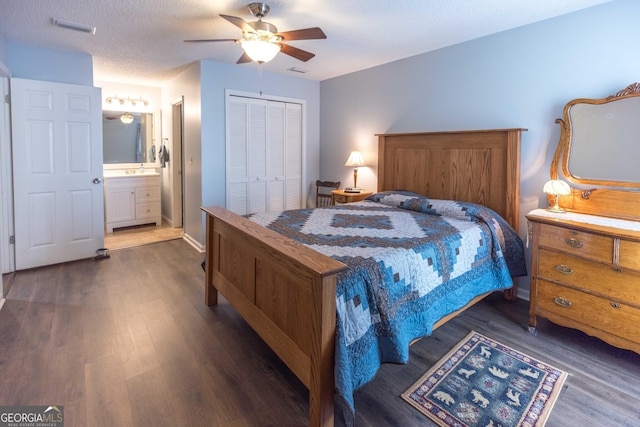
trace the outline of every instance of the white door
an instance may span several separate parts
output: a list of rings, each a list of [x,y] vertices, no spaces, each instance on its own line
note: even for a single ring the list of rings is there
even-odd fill
[[[288,102],[259,99],[233,95],[228,95],[226,105],[226,128],[227,132],[226,157],[226,208],[239,214],[302,208],[303,203],[302,196],[302,158],[303,154],[302,131],[303,124],[302,105]]]
[[[268,102],[267,136],[268,158],[267,156],[268,181],[267,198],[268,202],[266,211],[281,211],[285,209],[285,108],[286,104],[282,102]]]
[[[285,159],[285,174],[286,178],[285,193],[285,205],[284,209],[298,209],[303,206],[302,189],[302,179],[303,175],[302,166],[302,108],[300,104],[286,103],[286,116]]]
[[[16,270],[18,270],[96,256],[96,250],[104,246],[104,232],[101,97],[101,92],[99,88],[66,84],[19,79],[11,79],[12,138],[14,185]]]

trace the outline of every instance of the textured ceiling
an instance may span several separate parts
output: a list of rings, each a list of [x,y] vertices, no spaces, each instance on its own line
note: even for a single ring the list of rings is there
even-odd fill
[[[242,53],[241,47],[233,42],[188,44],[184,39],[240,38],[241,30],[217,15],[221,13],[240,17],[247,21],[255,20],[246,7],[250,1],[221,0],[0,0],[0,35],[7,41],[87,53],[94,57],[94,80],[155,86],[175,76],[193,62],[208,59],[234,64]],[[286,0],[267,1],[272,10],[265,19],[282,31],[318,26],[327,34],[327,40],[305,40],[289,42],[293,46],[315,53],[316,57],[305,63],[282,54],[263,66],[264,70],[277,73],[293,73],[287,68],[296,67],[309,73],[294,75],[315,80],[323,80],[543,20],[607,2],[612,0]],[[52,17],[98,27],[96,33],[92,35],[52,26]],[[237,67],[256,67],[255,62]]]

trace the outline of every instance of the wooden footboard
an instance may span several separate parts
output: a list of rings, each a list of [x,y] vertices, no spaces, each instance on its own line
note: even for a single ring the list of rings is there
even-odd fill
[[[309,417],[311,426],[332,426],[334,418],[334,346],[336,315],[336,275],[346,268],[344,264],[321,254],[221,207],[207,207],[202,210],[207,214],[206,225],[206,283],[205,298],[208,305],[216,305],[218,290],[301,381],[309,390]]]

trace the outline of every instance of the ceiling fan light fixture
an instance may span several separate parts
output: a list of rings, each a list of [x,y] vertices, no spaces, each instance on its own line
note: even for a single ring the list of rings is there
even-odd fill
[[[129,112],[126,112],[120,116],[120,118],[121,122],[125,124],[129,124],[133,122],[134,118]]]
[[[270,42],[261,40],[242,40],[240,43],[246,54],[254,61],[260,63],[265,63],[271,61],[281,49],[280,44]]]

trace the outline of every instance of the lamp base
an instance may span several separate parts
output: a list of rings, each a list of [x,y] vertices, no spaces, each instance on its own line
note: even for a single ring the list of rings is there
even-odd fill
[[[550,212],[559,213],[566,213],[566,211],[560,207],[556,205],[554,206],[549,206],[546,210]]]

